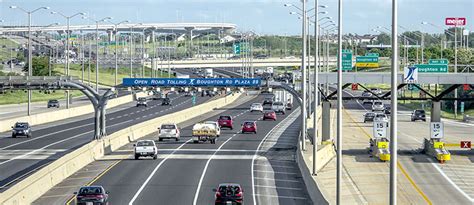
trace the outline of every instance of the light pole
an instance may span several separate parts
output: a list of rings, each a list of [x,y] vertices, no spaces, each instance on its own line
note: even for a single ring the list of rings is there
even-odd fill
[[[398,96],[397,89],[398,81],[397,83],[398,67],[398,37],[397,39],[398,33],[398,0],[392,0],[392,51],[391,84],[391,107],[393,115],[390,120],[390,151],[391,155],[390,166],[390,205],[397,205],[397,164],[398,160],[397,147],[397,134],[397,118],[398,120],[397,111],[397,100]]]
[[[114,81],[114,85],[117,86],[118,82],[117,83],[118,79],[118,54],[117,47],[118,49],[117,40],[118,29],[117,27],[121,24],[125,23],[129,23],[129,21],[127,20],[116,23],[114,24],[115,34],[115,66],[115,72]]]
[[[343,33],[342,28],[343,28],[342,13],[342,0],[338,0],[338,57],[337,64],[338,62],[337,87],[337,143],[336,147],[337,151],[337,155],[336,178],[336,204],[341,204],[341,183],[342,177],[341,179],[342,173],[342,82],[342,37]]]
[[[70,25],[70,19],[80,15],[84,16],[87,13],[80,12],[70,16],[64,15],[63,13],[55,11],[52,11],[51,14],[57,14],[65,18],[66,18],[67,22],[66,37],[66,50],[65,54],[66,58],[65,67],[65,75],[68,76],[69,76],[69,53],[70,49],[69,47],[70,29],[69,31]],[[66,108],[69,109],[70,101],[70,94],[69,90],[66,90]]]
[[[113,18],[111,17],[106,17],[95,21],[96,25],[96,34],[95,38],[96,42],[96,70],[95,68],[96,76],[96,92],[99,93],[99,33],[98,35],[99,24],[100,22],[104,22]]]
[[[130,52],[129,50],[130,58],[130,77],[133,78],[133,55],[132,51],[133,45],[133,29],[134,27],[139,25],[143,25],[143,23],[140,23],[130,26],[130,37],[129,41],[130,40],[129,48]]]
[[[45,9],[46,10],[50,8],[48,7],[40,7],[36,9],[29,11],[17,6],[10,6],[11,9],[18,9],[21,11],[22,11],[28,15],[28,61],[28,76],[32,76],[32,55],[31,36],[31,22],[32,14],[36,12],[37,11]],[[28,89],[28,98],[27,115],[30,116],[31,112],[31,91],[32,90]]]

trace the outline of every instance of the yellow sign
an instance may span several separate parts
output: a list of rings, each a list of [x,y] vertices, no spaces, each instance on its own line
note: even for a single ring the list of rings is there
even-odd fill
[[[357,62],[356,65],[356,67],[361,68],[379,68],[379,63],[377,63],[379,62],[375,63],[371,62],[373,63],[361,62]]]

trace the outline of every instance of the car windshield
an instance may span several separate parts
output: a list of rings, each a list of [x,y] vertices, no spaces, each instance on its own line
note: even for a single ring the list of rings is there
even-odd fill
[[[281,102],[277,102],[273,103],[273,105],[282,106],[284,104]]]
[[[265,98],[266,101],[272,101],[273,98],[267,97],[269,98]]]
[[[366,116],[372,117],[375,116],[375,113],[366,113]]]
[[[244,125],[253,125],[255,123],[251,122],[245,122]]]
[[[100,187],[82,187],[81,189],[80,187],[79,194],[102,194],[102,188]]]
[[[28,124],[26,123],[16,123],[15,126],[15,128],[27,128],[28,126]]]
[[[252,105],[252,106],[257,107],[261,106],[261,104],[259,103],[255,103],[253,104]]]
[[[146,101],[146,98],[140,98],[138,99],[141,103],[142,102]]]
[[[161,129],[175,129],[176,128],[175,125],[163,125],[162,124]]]
[[[383,105],[383,103],[378,101],[373,103],[375,104],[373,105]]]
[[[231,117],[229,116],[220,116],[220,118],[218,119],[223,120],[231,120]]]
[[[415,114],[425,114],[425,111],[423,110],[417,110],[416,109]]]
[[[48,102],[53,103],[57,103],[59,101],[57,100],[51,100]]]
[[[229,196],[234,196],[240,192],[240,187],[235,185],[226,185],[228,186],[223,185],[225,186],[221,186],[219,187],[219,191],[222,195]]]
[[[386,115],[382,114],[377,114],[377,116],[375,117],[380,118],[386,118]]]
[[[153,146],[153,142],[151,141],[139,141],[137,144],[137,146]]]

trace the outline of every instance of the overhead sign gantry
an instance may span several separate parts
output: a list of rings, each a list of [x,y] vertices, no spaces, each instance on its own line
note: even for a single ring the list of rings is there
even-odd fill
[[[260,87],[263,81],[259,78],[124,78],[122,85],[126,87],[176,87]]]

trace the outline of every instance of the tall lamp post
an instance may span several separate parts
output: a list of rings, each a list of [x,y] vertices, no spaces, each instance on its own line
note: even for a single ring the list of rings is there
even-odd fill
[[[70,19],[80,15],[84,16],[87,13],[80,12],[70,16],[64,15],[63,13],[55,11],[52,11],[51,14],[57,14],[65,18],[66,18],[67,22],[66,39],[66,50],[65,54],[66,58],[65,67],[65,75],[68,76],[69,76],[69,69],[70,71],[69,64],[69,53],[70,47],[69,49],[70,27]],[[70,91],[68,90],[66,90],[66,108],[69,109],[70,101]]]
[[[115,66],[115,72],[114,81],[114,85],[117,86],[118,82],[117,83],[118,79],[118,53],[117,48],[118,50],[117,39],[117,35],[118,31],[117,27],[121,24],[125,23],[129,23],[129,21],[127,20],[116,23],[110,22],[114,24],[115,34]]]
[[[129,38],[130,42],[129,48],[130,52],[129,50],[130,60],[130,75],[131,79],[133,76],[133,55],[132,51],[133,45],[133,28],[136,26],[143,25],[143,23],[140,23],[130,26],[130,40]]]
[[[22,11],[28,15],[28,61],[28,76],[32,76],[32,55],[31,36],[31,18],[33,13],[40,10],[46,10],[50,8],[48,7],[40,7],[36,9],[30,11],[26,10],[21,7],[15,6],[14,5],[9,7],[12,9],[17,9],[21,11]],[[28,89],[28,100],[27,115],[30,116],[31,112],[31,90]]]
[[[111,17],[106,17],[99,20],[94,20],[96,24],[96,33],[95,37],[96,43],[96,67],[95,71],[96,75],[96,92],[99,92],[99,34],[98,32],[99,28],[99,24],[100,22],[104,22],[113,18]]]

